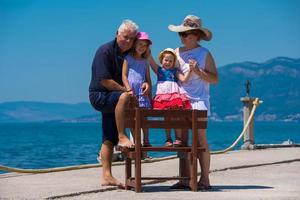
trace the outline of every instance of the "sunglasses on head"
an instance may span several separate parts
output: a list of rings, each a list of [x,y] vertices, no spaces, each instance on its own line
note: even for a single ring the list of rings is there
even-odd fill
[[[194,34],[194,32],[190,31],[186,31],[184,32],[180,32],[178,33],[180,37],[186,38],[189,34]]]

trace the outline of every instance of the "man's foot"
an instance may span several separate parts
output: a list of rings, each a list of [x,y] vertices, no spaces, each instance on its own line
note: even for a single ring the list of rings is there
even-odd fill
[[[105,177],[107,178],[102,177],[101,180],[101,186],[116,186],[121,189],[124,189],[125,187],[123,184],[113,177]]]
[[[134,144],[129,140],[127,136],[123,135],[125,136],[120,136],[119,134],[119,141],[118,146],[122,147],[133,148],[134,148]]]

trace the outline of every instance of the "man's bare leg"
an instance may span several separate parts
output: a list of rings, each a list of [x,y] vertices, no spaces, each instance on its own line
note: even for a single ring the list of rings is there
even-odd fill
[[[198,145],[199,145],[204,148],[205,148],[205,151],[200,153],[199,163],[201,168],[201,174],[200,178],[198,182],[198,185],[210,186],[209,176],[210,162],[210,152],[209,147],[206,136],[206,129],[202,129],[198,132],[200,132],[198,135]]]
[[[106,140],[107,141],[104,141],[102,145],[100,154],[101,156],[101,160],[102,164],[103,174],[101,178],[101,185],[104,186],[113,186],[124,187],[124,185],[112,176],[112,170],[111,172],[112,162],[113,149],[113,145],[110,141]]]
[[[134,145],[129,139],[125,133],[125,124],[124,120],[125,116],[125,109],[127,105],[129,102],[130,96],[128,93],[124,92],[125,93],[122,93],[116,106],[115,111],[116,123],[118,131],[119,145],[119,146],[132,148]]]

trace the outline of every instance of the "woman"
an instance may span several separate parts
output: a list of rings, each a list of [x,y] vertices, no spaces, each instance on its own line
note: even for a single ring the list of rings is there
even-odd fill
[[[176,49],[177,56],[179,64],[179,68],[184,75],[191,69],[192,73],[187,81],[180,84],[182,91],[187,94],[191,102],[193,109],[203,110],[207,110],[210,116],[209,85],[212,84],[216,84],[218,81],[218,74],[214,60],[210,52],[199,44],[202,39],[208,41],[212,39],[212,34],[209,30],[202,27],[200,18],[193,15],[187,15],[182,24],[177,26],[173,25],[169,25],[169,31],[177,32],[182,42],[183,46]],[[211,188],[209,178],[210,154],[206,136],[206,130],[199,130],[198,137],[198,142],[200,146],[205,148],[205,151],[200,154],[199,162],[201,167],[201,176],[198,182],[198,190],[210,190]],[[173,189],[183,189],[188,188],[188,182],[180,181],[172,186]],[[181,161],[181,165],[180,170],[182,175],[189,173],[187,165],[187,161]],[[187,143],[187,130],[182,130],[182,140]]]

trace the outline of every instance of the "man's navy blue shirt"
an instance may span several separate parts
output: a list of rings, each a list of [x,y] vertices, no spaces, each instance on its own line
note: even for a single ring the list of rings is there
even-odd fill
[[[107,92],[108,90],[101,84],[101,80],[106,79],[112,79],[118,83],[118,84],[123,85],[122,78],[122,67],[124,59],[124,58],[126,54],[121,52],[121,50],[117,44],[116,39],[112,41],[105,44],[100,47],[99,48],[96,53],[92,64],[92,75],[90,84],[89,88],[89,92]]]

